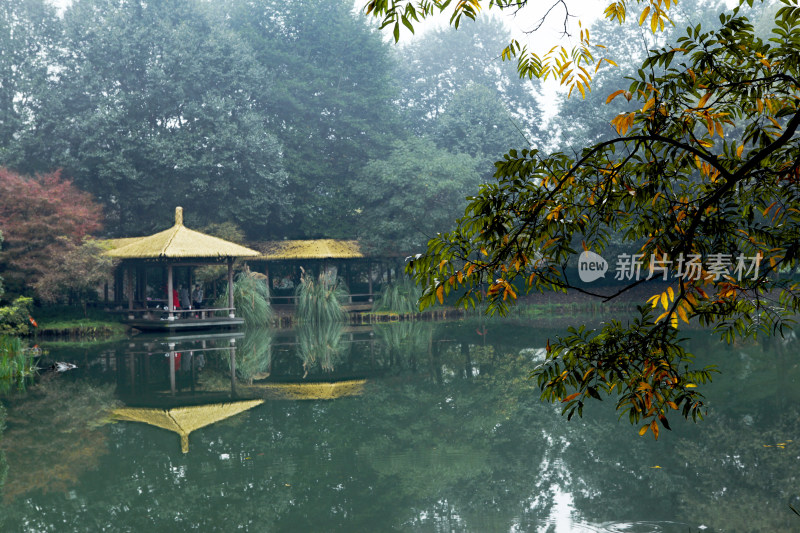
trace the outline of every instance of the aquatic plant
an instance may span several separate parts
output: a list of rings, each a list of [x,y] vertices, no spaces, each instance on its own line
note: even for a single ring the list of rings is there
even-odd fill
[[[297,298],[297,316],[302,323],[317,324],[341,322],[345,322],[347,318],[347,313],[342,304],[348,296],[348,292],[343,282],[331,274],[323,272],[315,279],[303,270],[300,283],[295,291]]]
[[[385,286],[376,300],[373,305],[373,311],[378,311],[389,312],[401,314],[411,314],[419,312],[418,301],[422,294],[422,290],[410,278],[405,277]]]
[[[4,406],[0,403],[0,492],[2,494],[8,471],[8,466],[2,446],[3,438],[3,433],[5,428],[6,412]],[[0,525],[2,525],[1,520]]]
[[[246,268],[236,275],[233,286],[234,294],[234,305],[238,314],[244,319],[247,327],[264,327],[272,317],[272,310],[270,302],[270,292],[266,278],[263,274],[252,272]],[[227,288],[218,298],[215,305],[219,307],[227,307],[228,303]]]
[[[26,379],[34,374],[36,370],[34,359],[37,353],[38,349],[29,348],[17,337],[6,335],[0,336],[0,392],[6,392],[15,384],[19,390],[24,389]]]

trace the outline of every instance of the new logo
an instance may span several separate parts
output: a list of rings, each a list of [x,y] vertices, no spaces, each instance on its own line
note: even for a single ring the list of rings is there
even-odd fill
[[[581,280],[586,283],[592,282],[604,276],[608,269],[608,263],[603,257],[598,254],[591,251],[583,251],[578,258],[578,273]]]

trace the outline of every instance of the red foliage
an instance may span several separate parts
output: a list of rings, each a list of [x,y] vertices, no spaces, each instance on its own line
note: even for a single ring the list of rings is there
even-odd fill
[[[91,195],[76,188],[70,180],[62,179],[59,171],[32,177],[23,176],[4,168],[0,168],[0,227],[4,240],[0,254],[0,260],[4,265],[4,276],[8,282],[20,282],[31,285],[50,262],[57,261],[63,244],[59,245],[59,237],[65,237],[77,243],[85,236],[101,230],[103,216],[101,207]]]

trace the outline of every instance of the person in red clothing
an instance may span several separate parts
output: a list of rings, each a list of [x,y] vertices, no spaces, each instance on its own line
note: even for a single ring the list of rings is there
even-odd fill
[[[172,295],[173,309],[180,309],[180,302],[177,290],[173,287],[172,291]],[[163,288],[165,296],[166,296],[168,300],[168,290],[167,286],[164,286]],[[165,310],[167,309],[165,306]]]

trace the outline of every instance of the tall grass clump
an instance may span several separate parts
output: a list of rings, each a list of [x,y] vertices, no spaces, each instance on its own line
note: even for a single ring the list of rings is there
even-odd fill
[[[272,317],[273,313],[270,302],[270,292],[267,282],[267,278],[262,274],[249,271],[248,268],[236,275],[233,286],[234,296],[234,304],[237,314],[243,318],[247,327],[264,327]],[[218,298],[215,305],[219,307],[227,307],[228,299],[227,288]]]
[[[411,314],[419,312],[418,301],[422,294],[421,288],[414,283],[410,278],[405,277],[384,287],[380,294],[374,303],[373,310],[379,312],[389,312],[401,314]]]
[[[2,334],[0,337],[0,392],[6,392],[15,384],[20,391],[24,388],[26,379],[34,374],[36,369],[34,360],[35,356],[35,350],[27,348],[19,338]]]
[[[345,322],[347,318],[347,313],[342,304],[348,296],[348,292],[343,283],[330,273],[321,273],[316,280],[310,275],[303,271],[301,281],[295,292],[297,299],[297,317],[304,324],[319,324]]]

